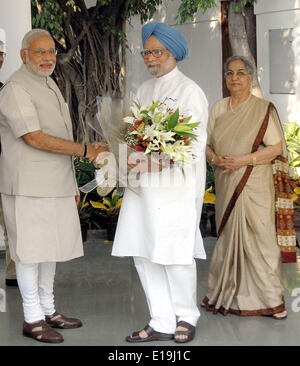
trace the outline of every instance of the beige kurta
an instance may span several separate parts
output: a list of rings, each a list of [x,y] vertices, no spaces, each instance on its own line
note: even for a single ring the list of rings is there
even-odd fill
[[[276,239],[273,172],[271,163],[255,166],[244,189],[237,200],[225,227],[217,242],[211,261],[208,279],[208,289],[205,300],[214,311],[232,312],[241,315],[270,315],[284,310],[283,299],[284,290],[280,278],[280,252]],[[214,104],[211,113],[208,128],[208,143],[217,155],[241,155],[250,153],[254,141],[260,128],[268,107],[268,101],[254,97],[250,101],[242,103],[231,111],[227,111],[228,97]],[[216,167],[215,172],[216,196],[216,221],[219,226],[225,210],[230,199],[246,168],[242,168],[232,173],[222,174],[221,169]],[[281,141],[284,145],[284,137],[276,112],[271,110],[268,127],[264,137],[262,146],[274,145]]]
[[[2,194],[3,208],[11,255],[13,260],[25,263],[35,263],[55,261],[66,261],[83,255],[83,251],[79,218],[75,201],[75,196],[78,192],[74,168],[71,156],[49,152],[34,148],[26,144],[22,136],[28,133],[40,130],[49,135],[68,140],[73,141],[72,125],[68,109],[62,95],[54,81],[49,77],[39,75],[30,70],[26,65],[22,65],[9,79],[0,92],[0,129],[2,148],[0,160],[0,190]]]
[[[37,263],[66,261],[83,255],[83,249],[80,225],[76,203],[74,197],[45,198],[37,197],[14,196],[2,194],[2,199],[4,215],[8,236],[9,247],[11,256],[15,262],[20,261],[23,263]]]

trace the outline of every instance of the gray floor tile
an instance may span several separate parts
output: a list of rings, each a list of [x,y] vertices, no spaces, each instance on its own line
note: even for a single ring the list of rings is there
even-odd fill
[[[67,315],[81,318],[84,324],[83,328],[61,331],[65,339],[64,346],[131,346],[123,339],[133,331],[143,328],[149,319],[149,315],[144,295],[131,258],[117,258],[110,255],[112,243],[106,243],[101,239],[96,237],[94,233],[90,233],[88,240],[84,245],[84,257],[68,262],[57,264],[57,273],[55,283],[55,297],[56,309]],[[300,345],[299,335],[300,323],[300,257],[298,263],[283,264],[283,280],[286,287],[285,298],[289,317],[281,322],[268,317],[249,317],[243,318],[228,314],[225,318],[222,314],[215,315],[202,309],[195,339],[188,345],[195,346],[222,346],[226,345],[237,346],[255,346]],[[18,289],[5,287],[4,274],[4,255],[0,259],[0,289],[5,290],[6,300],[6,312],[0,312],[0,345],[37,346],[46,345],[24,337],[21,331],[23,319],[21,300]],[[205,292],[209,262],[216,240],[212,236],[204,239],[208,260],[197,260],[198,276],[198,294],[199,304]],[[142,346],[153,346],[176,345],[172,342],[151,342]]]

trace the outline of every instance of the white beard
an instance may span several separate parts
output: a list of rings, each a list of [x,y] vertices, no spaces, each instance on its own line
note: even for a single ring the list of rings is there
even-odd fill
[[[26,64],[29,69],[34,72],[40,76],[47,77],[45,76],[50,76],[53,72],[55,68],[55,64],[53,61],[41,62],[37,65],[30,61],[29,57],[27,55],[26,58]],[[40,66],[44,64],[51,64],[52,66],[51,70],[46,72],[40,70]]]

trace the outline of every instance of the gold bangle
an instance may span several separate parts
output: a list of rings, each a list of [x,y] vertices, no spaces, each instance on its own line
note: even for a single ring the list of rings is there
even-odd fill
[[[256,166],[256,155],[253,154],[252,157],[252,165],[255,166]]]

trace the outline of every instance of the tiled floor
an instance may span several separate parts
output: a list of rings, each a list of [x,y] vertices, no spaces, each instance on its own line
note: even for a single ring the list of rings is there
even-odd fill
[[[84,245],[86,256],[70,262],[58,264],[55,286],[56,309],[66,315],[80,317],[84,324],[83,328],[61,331],[65,339],[63,345],[70,346],[97,346],[131,346],[124,341],[125,336],[145,325],[149,319],[145,298],[134,267],[131,258],[118,258],[110,256],[111,248],[111,243],[104,243],[102,239],[96,237],[96,233],[90,233],[88,240]],[[251,317],[241,318],[230,314],[225,317],[219,314],[215,315],[202,309],[195,339],[189,345],[209,346],[216,345],[236,345],[241,346],[266,345],[270,346],[283,345],[300,345],[300,259],[298,251],[299,263],[283,264],[283,278],[286,289],[285,299],[288,311],[288,318],[280,321],[267,317]],[[6,296],[6,312],[0,312],[0,345],[16,345],[39,346],[43,344],[22,336],[21,330],[23,319],[20,294],[17,288],[6,288],[4,281],[4,257],[0,256],[0,289],[3,289]],[[208,270],[209,261],[216,239],[208,236],[205,240],[205,245],[208,256],[208,261],[197,260],[198,276],[198,301],[204,296]],[[152,342],[150,346],[176,345],[172,342]]]

